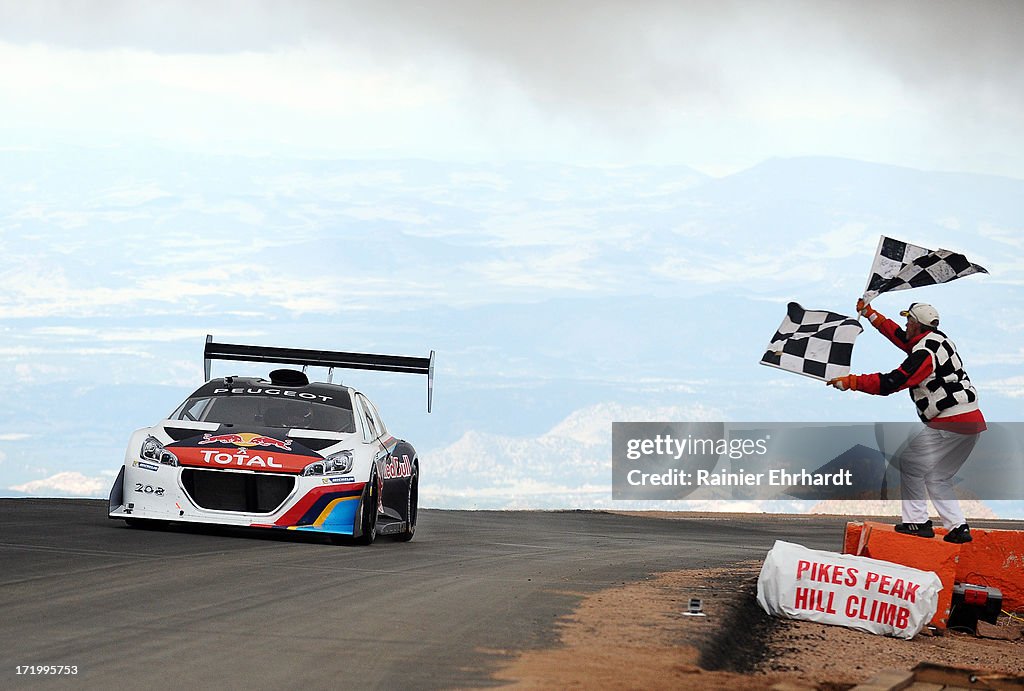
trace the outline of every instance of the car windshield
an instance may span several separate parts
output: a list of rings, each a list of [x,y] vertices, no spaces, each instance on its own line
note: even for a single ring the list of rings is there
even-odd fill
[[[225,396],[189,398],[171,415],[170,419],[221,423],[290,429],[297,428],[347,433],[356,432],[353,414],[350,409],[302,400],[288,399],[271,399],[265,396],[230,395]]]

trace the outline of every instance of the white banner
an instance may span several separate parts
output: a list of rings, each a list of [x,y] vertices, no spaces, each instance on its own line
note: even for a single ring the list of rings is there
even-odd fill
[[[757,583],[757,602],[769,615],[844,626],[873,633],[908,639],[913,638],[935,615],[941,582],[936,574],[880,560],[809,549],[797,544],[777,541],[766,557]]]

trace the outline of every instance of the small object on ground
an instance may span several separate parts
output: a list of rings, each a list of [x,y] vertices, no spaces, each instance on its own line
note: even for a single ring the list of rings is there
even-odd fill
[[[699,598],[689,598],[688,611],[684,612],[684,616],[699,616],[701,617],[706,616],[702,609],[702,600]]]
[[[993,625],[997,623],[1003,602],[1002,592],[997,588],[967,583],[954,583],[951,604],[951,610],[948,624],[950,627],[963,628],[975,633],[977,625],[982,621]]]
[[[895,691],[918,688],[951,689],[955,688],[972,689],[1024,689],[1024,677],[994,672],[949,666],[925,662],[921,662],[908,672],[896,670],[886,670],[865,682],[854,687],[851,691]]]
[[[924,523],[900,523],[895,526],[895,531],[899,533],[913,535],[920,537],[929,538],[934,537],[933,522],[929,520]]]
[[[853,687],[852,691],[893,691],[897,689],[905,689],[914,684],[914,672],[906,670],[887,669],[880,672],[865,682]]]
[[[816,685],[812,685],[791,681],[781,681],[769,687],[769,691],[815,691],[819,687]]]
[[[1013,641],[1019,640],[1022,636],[1022,631],[1021,627],[1014,625],[1001,625],[991,624],[982,620],[977,621],[976,633],[979,637],[998,640]]]

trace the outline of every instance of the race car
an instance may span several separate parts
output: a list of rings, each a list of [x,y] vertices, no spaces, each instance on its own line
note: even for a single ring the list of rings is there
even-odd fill
[[[310,532],[327,535],[334,543],[354,542],[369,546],[379,534],[410,541],[416,530],[418,498],[419,460],[413,445],[390,434],[369,398],[350,387],[333,383],[333,369],[340,368],[427,374],[428,413],[432,404],[434,351],[427,358],[216,343],[207,335],[204,353],[206,381],[163,421],[132,433],[123,464],[110,494],[108,516],[138,527],[185,522]],[[211,378],[211,361],[226,360],[298,365],[303,369],[274,369],[267,378],[234,376]],[[306,371],[309,366],[328,368],[328,382],[310,382]]]

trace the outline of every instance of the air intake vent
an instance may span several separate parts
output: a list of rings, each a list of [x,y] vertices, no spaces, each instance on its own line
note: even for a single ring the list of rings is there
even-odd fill
[[[294,487],[295,477],[288,475],[237,473],[227,471],[183,468],[181,476],[182,484],[191,499],[201,508],[214,510],[253,513],[272,513],[286,500]]]
[[[208,430],[201,430],[195,429],[164,426],[165,431],[175,442],[204,434]]]
[[[272,384],[280,386],[305,386],[309,384],[309,380],[305,373],[297,370],[285,369],[279,369],[271,372],[270,377]]]
[[[320,451],[328,447],[338,444],[341,440],[337,439],[319,439],[304,437],[290,437],[306,448],[316,451]]]

